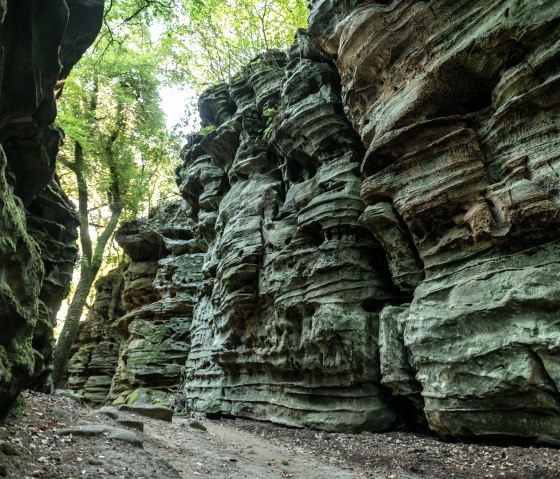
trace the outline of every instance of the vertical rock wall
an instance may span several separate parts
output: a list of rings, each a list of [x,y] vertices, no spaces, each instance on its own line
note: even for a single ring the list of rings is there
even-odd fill
[[[49,2],[34,0],[5,0],[0,3],[0,68],[1,72],[0,91],[0,325],[3,331],[0,341],[0,414],[4,413],[22,388],[32,386],[49,389],[49,372],[53,341],[52,334],[56,312],[67,291],[76,254],[76,221],[73,209],[54,177],[55,159],[62,133],[53,124],[56,115],[55,96],[60,92],[64,78],[98,33],[103,10],[103,0],[60,0]]]
[[[124,275],[123,307],[126,313],[118,321],[116,327],[123,338],[117,370],[112,382],[109,399],[115,403],[150,402],[161,402],[172,403],[181,383],[185,364],[190,348],[190,333],[193,310],[200,287],[203,256],[198,250],[192,231],[193,224],[178,203],[156,209],[148,219],[129,223],[118,231],[117,240],[132,259]]]
[[[383,315],[384,363],[390,373],[383,381],[397,393],[414,397],[421,390],[430,427],[443,436],[518,436],[556,443],[560,443],[560,315],[560,234],[560,4],[556,1],[443,1],[339,2],[315,1],[310,19],[310,32],[335,59],[342,78],[342,96],[347,113],[367,150],[361,168],[365,178],[360,193],[367,207],[360,221],[372,231],[385,250],[396,286],[414,295],[408,308],[386,310]]]
[[[184,202],[122,229],[119,240],[131,257],[123,299],[127,313],[120,322],[125,339],[110,398],[117,401],[150,400],[147,392],[162,398],[185,380],[185,405],[191,410],[248,417],[329,430],[384,430],[395,426],[399,418],[428,426],[443,436],[459,438],[482,436],[513,437],[560,444],[560,245],[559,241],[560,201],[560,6],[556,0],[458,1],[393,1],[313,0],[308,32],[299,32],[290,53],[267,52],[254,60],[232,82],[206,90],[198,103],[204,128],[189,141],[176,174]],[[181,375],[181,364],[186,358],[186,378]]]
[[[269,52],[258,57],[228,85],[221,85],[203,94],[199,107],[207,135],[196,137],[183,154],[184,162],[178,173],[182,193],[198,226],[196,236],[207,250],[203,271],[205,280],[193,321],[185,395],[189,409],[273,420],[284,424],[341,430],[367,428],[380,431],[391,427],[396,417],[386,391],[381,387],[377,340],[380,310],[384,304],[400,301],[403,296],[392,284],[381,248],[370,233],[357,222],[364,209],[360,196],[359,167],[363,153],[360,141],[343,113],[338,74],[332,63],[317,50],[303,31],[289,54]]]

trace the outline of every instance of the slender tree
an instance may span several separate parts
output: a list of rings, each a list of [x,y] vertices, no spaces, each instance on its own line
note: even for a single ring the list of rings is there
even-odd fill
[[[192,91],[199,92],[208,85],[229,80],[250,60],[263,50],[288,47],[296,29],[304,25],[307,13],[305,0],[107,0],[102,32],[93,48],[82,60],[68,79],[59,109],[59,121],[68,137],[60,155],[59,172],[63,186],[79,208],[81,253],[79,275],[55,351],[53,378],[55,385],[60,386],[83,312],[97,276],[111,259],[109,252],[115,230],[122,222],[136,217],[174,190],[173,166],[169,165],[170,159],[178,157],[179,144],[166,130],[158,92],[160,86],[186,86]],[[193,104],[187,106],[192,112]]]
[[[105,251],[118,223],[123,209],[115,167],[111,169],[111,184],[109,196],[109,206],[111,213],[110,217],[93,247],[89,227],[90,223],[89,212],[88,187],[85,173],[83,148],[79,142],[75,140],[74,161],[70,162],[61,158],[65,166],[75,174],[79,200],[80,238],[82,255],[80,266],[80,272],[79,281],[77,285],[65,319],[64,327],[58,340],[54,358],[53,383],[58,386],[65,371],[72,345],[77,333],[81,316],[93,284],[101,266]]]
[[[101,59],[92,56],[81,63],[74,76],[66,86],[66,94],[60,106],[60,122],[67,134],[67,141],[59,156],[60,170],[63,186],[76,201],[78,206],[81,255],[78,280],[55,351],[53,377],[55,385],[60,385],[85,306],[95,280],[104,262],[115,231],[121,221],[136,217],[166,185],[172,183],[172,167],[168,164],[171,153],[176,147],[165,129],[164,116],[159,106],[158,86],[159,82],[149,54],[119,46],[115,51],[106,51]]]

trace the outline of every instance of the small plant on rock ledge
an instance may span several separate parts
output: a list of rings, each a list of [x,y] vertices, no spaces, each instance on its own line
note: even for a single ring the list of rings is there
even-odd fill
[[[266,108],[263,112],[262,116],[267,126],[266,127],[263,132],[263,139],[266,141],[270,141],[274,127],[274,120],[281,111],[281,108],[277,105],[272,106],[274,107]]]
[[[213,124],[209,124],[200,130],[198,133],[199,136],[204,137],[208,135],[211,132],[217,129],[217,126]]]

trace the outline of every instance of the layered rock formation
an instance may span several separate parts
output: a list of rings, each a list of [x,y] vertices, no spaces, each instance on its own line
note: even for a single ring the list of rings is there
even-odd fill
[[[126,313],[119,323],[126,339],[109,399],[152,401],[154,396],[163,398],[184,380],[186,406],[189,410],[250,417],[329,430],[386,430],[403,421],[428,425],[442,436],[461,438],[493,436],[560,444],[560,276],[560,121],[560,9],[557,1],[349,1],[315,0],[307,32],[299,32],[290,53],[268,52],[254,60],[230,83],[205,91],[199,103],[203,129],[185,147],[177,176],[184,203],[160,210],[153,218],[126,226],[118,239],[132,258],[123,295]],[[181,378],[181,364],[186,359],[186,378]]]
[[[71,358],[68,364],[68,370],[69,376],[67,385],[68,389],[75,391],[82,399],[84,404],[91,405],[98,405],[105,402],[109,394],[112,381],[118,362],[121,338],[117,331],[116,321],[124,314],[121,300],[123,291],[124,281],[122,268],[117,268],[95,282],[95,301],[89,310],[85,321],[81,322],[77,338],[74,344]]]
[[[116,403],[159,402],[172,403],[181,382],[185,363],[190,349],[190,332],[193,310],[201,284],[203,255],[198,251],[192,230],[193,224],[179,204],[172,204],[154,211],[150,218],[127,224],[117,232],[117,240],[132,259],[124,275],[123,307],[126,313],[118,320],[116,328],[123,337],[118,366],[110,391],[109,400]]]
[[[45,272],[39,297],[40,301],[39,312],[33,334],[32,348],[37,351],[35,365],[34,382],[29,386],[48,392],[52,386],[50,376],[52,368],[51,362],[55,344],[53,330],[56,324],[56,316],[63,300],[68,294],[77,254],[76,244],[78,220],[72,205],[58,183],[57,177],[46,187],[28,207],[27,224],[29,233],[39,246]]]
[[[103,9],[103,0],[82,0],[43,2],[36,0],[6,0],[0,3],[0,43],[2,47],[0,95],[0,322],[3,332],[0,342],[0,414],[4,413],[22,387],[48,387],[48,375],[53,342],[52,335],[56,311],[67,292],[75,256],[76,220],[71,206],[54,177],[55,159],[62,133],[53,125],[56,114],[55,97],[61,90],[63,80],[99,31]]]
[[[370,233],[357,222],[364,209],[359,196],[360,187],[359,166],[363,152],[360,141],[342,112],[338,74],[333,64],[317,50],[302,31],[288,55],[272,51],[257,58],[230,85],[221,85],[203,94],[199,105],[204,128],[216,127],[205,136],[195,137],[183,154],[184,163],[178,172],[180,189],[197,224],[195,236],[207,250],[203,271],[205,280],[193,321],[185,394],[188,409],[266,419],[292,425],[336,430],[363,429],[383,430],[391,427],[396,417],[386,392],[381,386],[377,340],[380,310],[384,304],[400,301],[403,295],[392,285],[381,248]]]
[[[341,75],[345,108],[367,151],[361,169],[366,178],[360,193],[367,207],[361,219],[384,247],[395,284],[414,295],[408,306],[383,312],[385,383],[397,394],[414,397],[421,391],[430,428],[446,437],[517,436],[560,444],[560,316],[560,245],[558,238],[560,211],[560,8],[557,1],[445,1],[338,2],[314,1],[309,30],[335,59]]]

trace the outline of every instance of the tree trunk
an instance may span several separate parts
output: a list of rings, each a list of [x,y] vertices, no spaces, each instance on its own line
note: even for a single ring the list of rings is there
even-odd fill
[[[62,331],[58,339],[54,355],[53,368],[53,382],[56,387],[60,387],[70,355],[73,343],[78,331],[80,320],[99,267],[91,267],[86,265],[82,265],[80,273],[80,279],[71,302],[69,306]]]
[[[123,207],[120,191],[118,172],[113,153],[113,146],[123,126],[124,118],[119,107],[118,119],[106,150],[111,182],[109,187],[108,198],[111,211],[111,216],[106,226],[99,236],[94,248],[89,231],[89,206],[88,187],[84,167],[84,152],[81,144],[76,141],[75,145],[73,162],[67,161],[63,163],[75,173],[79,199],[80,239],[82,254],[79,282],[69,307],[61,334],[57,341],[53,364],[53,382],[55,387],[60,387],[70,358],[72,346],[78,332],[80,320],[90,292],[102,263],[105,250],[118,224]],[[96,108],[96,98],[92,103],[92,109]]]

